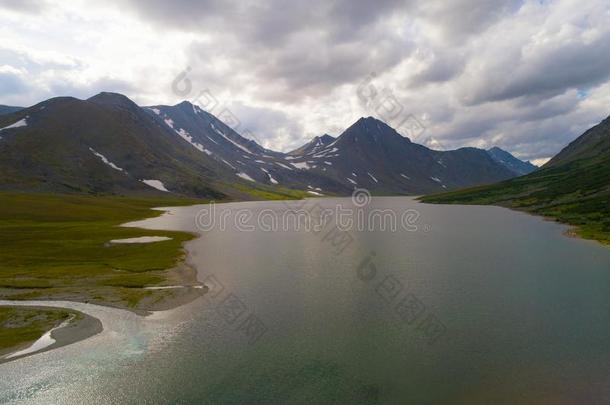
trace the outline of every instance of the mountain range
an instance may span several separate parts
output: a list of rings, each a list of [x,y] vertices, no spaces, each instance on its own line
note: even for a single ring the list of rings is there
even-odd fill
[[[0,106],[0,190],[102,194],[155,194],[166,193],[214,199],[248,199],[277,196],[292,196],[295,190],[313,195],[348,195],[356,188],[366,188],[376,194],[423,194],[493,183],[531,172],[535,167],[498,148],[487,151],[475,148],[462,148],[450,151],[437,151],[412,142],[381,121],[371,117],[360,119],[336,137],[325,134],[288,153],[272,151],[244,137],[213,115],[186,101],[173,106],[163,105],[140,107],[124,95],[113,93],[101,93],[86,100],[64,97],[50,99],[28,108]]]
[[[525,175],[535,171],[538,167],[529,162],[530,161],[525,162],[518,159],[509,153],[497,147],[492,148],[487,150],[490,156],[496,161],[502,164],[518,175]]]
[[[0,115],[8,114],[16,112],[24,108],[21,107],[9,106],[4,105],[0,105]]]
[[[515,177],[518,173],[502,163],[497,161],[485,150],[473,148],[463,148],[451,151],[436,151],[412,142],[384,123],[372,117],[360,119],[331,142],[329,137],[319,139],[293,152],[287,157],[292,165],[317,175],[330,177],[347,188],[360,187],[378,194],[421,194],[481,184],[491,183]]]

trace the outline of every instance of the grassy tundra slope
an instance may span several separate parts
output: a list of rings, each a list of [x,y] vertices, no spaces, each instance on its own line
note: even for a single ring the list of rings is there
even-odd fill
[[[610,118],[584,133],[539,170],[527,175],[492,185],[468,189],[447,193],[425,196],[420,200],[430,203],[481,204],[494,204],[513,208],[549,217],[564,223],[576,226],[576,234],[584,238],[597,240],[610,245]]]
[[[156,231],[118,227],[122,223],[159,215],[161,211],[151,211],[153,207],[201,203],[203,201],[173,198],[134,198],[0,193],[0,299],[63,299],[104,304],[140,310],[153,309],[170,305],[172,300],[184,300],[190,298],[183,295],[201,294],[202,289],[166,290],[147,290],[142,287],[169,285],[197,285],[195,272],[182,262],[184,255],[182,244],[194,237],[190,234],[181,232]],[[172,240],[148,244],[109,244],[110,240],[137,237],[142,236],[167,236]]]

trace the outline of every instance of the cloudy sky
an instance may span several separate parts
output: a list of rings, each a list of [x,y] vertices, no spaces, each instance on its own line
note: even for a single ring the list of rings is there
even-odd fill
[[[376,0],[241,1],[225,0],[115,0],[107,2],[38,0],[0,0],[0,104],[28,106],[49,97],[69,95],[85,99],[103,90],[123,93],[141,105],[174,104],[186,98],[221,116],[271,149],[290,150],[317,134],[338,134],[361,116],[376,116],[418,142],[444,150],[464,146],[490,147],[497,144],[523,158],[540,162],[558,152],[564,145],[610,114],[610,5],[607,0],[494,0]]]

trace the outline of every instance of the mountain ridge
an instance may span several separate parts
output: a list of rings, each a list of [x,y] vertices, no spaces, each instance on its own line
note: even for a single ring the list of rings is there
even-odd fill
[[[538,169],[539,168],[528,161],[523,161],[515,157],[508,152],[496,146],[486,150],[495,160],[516,173],[518,175],[523,175],[528,174]]]
[[[354,188],[365,187],[378,194],[420,194],[490,183],[514,177],[514,173],[492,159],[486,151],[474,148],[462,148],[452,151],[435,151],[414,143],[383,122],[372,117],[361,117],[336,138],[326,134],[315,138],[302,147],[288,153],[272,151],[241,135],[210,113],[187,101],[171,106],[162,105],[141,107],[126,96],[118,93],[101,92],[85,100],[69,97],[57,97],[0,117],[0,168],[11,174],[0,177],[0,189],[34,190],[60,192],[107,193],[174,193],[194,197],[247,199],[252,195],[270,195],[291,190],[317,195],[349,195]]]
[[[203,198],[227,198],[227,194],[221,178],[216,172],[217,164],[210,160],[202,159],[171,136],[167,130],[149,118],[148,114],[125,96],[107,93],[82,100],[71,97],[54,98],[13,114],[0,117],[0,166],[5,174],[0,179],[0,189],[28,191],[127,194],[160,194],[168,190],[175,193]],[[24,123],[15,127],[15,121]]]
[[[310,154],[317,151],[333,142],[336,138],[331,136],[327,134],[320,136],[316,136],[310,141],[298,148],[294,150],[287,152],[287,155],[295,155],[297,156]]]
[[[580,158],[593,157],[605,153],[609,153],[610,149],[610,136],[607,135],[610,133],[610,117],[607,117],[598,124],[589,129],[563,149],[542,167],[554,167]]]

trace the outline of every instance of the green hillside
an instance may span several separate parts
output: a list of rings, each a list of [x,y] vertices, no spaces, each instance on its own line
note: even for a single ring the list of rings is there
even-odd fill
[[[541,169],[531,174],[492,185],[421,197],[422,202],[445,204],[461,204],[498,205],[517,209],[549,217],[563,223],[574,225],[576,234],[584,238],[597,240],[610,245],[610,119],[592,128],[573,142]]]

